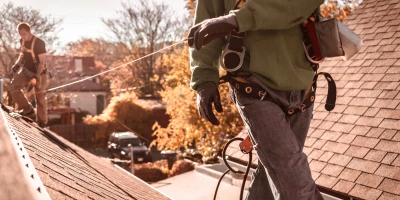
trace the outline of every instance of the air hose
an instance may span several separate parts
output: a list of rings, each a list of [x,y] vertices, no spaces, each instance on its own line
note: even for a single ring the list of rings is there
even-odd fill
[[[222,157],[225,164],[228,168],[222,175],[218,182],[214,195],[214,200],[216,200],[216,198],[219,187],[220,184],[225,175],[230,171],[231,171],[234,173],[242,173],[241,171],[233,169],[229,164],[227,160],[229,157],[230,156],[226,156],[226,152],[230,144],[235,141],[242,141],[245,139],[241,138],[234,138],[230,140],[229,140],[225,146],[222,153]],[[252,150],[248,151],[250,152],[247,152],[241,151],[246,154],[249,153],[249,159],[244,176],[241,188],[240,196],[240,200],[244,199],[243,198],[243,194],[246,181],[250,169],[252,158]]]

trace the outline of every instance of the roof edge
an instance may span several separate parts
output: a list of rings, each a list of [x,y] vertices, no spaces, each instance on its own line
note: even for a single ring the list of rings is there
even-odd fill
[[[44,200],[49,200],[51,199],[47,191],[35,169],[33,164],[30,158],[28,153],[19,137],[9,124],[6,118],[4,110],[0,109],[1,114],[0,121],[4,124],[0,129],[4,129],[0,132],[10,135],[10,142],[17,155],[17,159],[19,163],[18,167],[22,170],[21,178],[25,179],[25,181],[28,191],[24,191],[31,195],[31,199]]]
[[[168,198],[172,200],[172,198],[158,190],[153,186],[142,180],[135,176],[119,166],[115,164],[114,163],[114,167],[115,167],[120,170],[127,174],[133,178],[139,181],[143,184],[149,187],[163,195]]]

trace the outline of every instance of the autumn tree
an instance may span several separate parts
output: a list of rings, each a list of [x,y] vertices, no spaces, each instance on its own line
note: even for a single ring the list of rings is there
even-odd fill
[[[321,13],[324,17],[329,18],[336,18],[340,20],[340,21],[344,21],[345,18],[355,10],[355,8],[359,6],[362,1],[363,0],[326,0],[324,4],[321,5]]]
[[[187,0],[186,3],[186,9],[188,9],[191,15],[194,15],[195,14],[196,0]]]
[[[167,112],[171,117],[168,127],[162,129],[159,125],[155,125],[154,135],[157,139],[153,141],[152,145],[156,145],[160,149],[169,149],[176,150],[182,147],[196,147],[206,156],[212,156],[219,152],[225,143],[227,138],[231,138],[237,135],[243,128],[243,124],[241,119],[234,104],[230,101],[228,88],[228,84],[220,85],[219,89],[223,108],[223,112],[215,114],[220,121],[220,126],[215,126],[199,116],[196,104],[196,92],[190,89],[189,85],[190,81],[189,56],[187,45],[175,48],[175,53],[170,55],[165,55],[164,59],[166,66],[171,66],[171,70],[162,83],[166,88],[161,92],[162,100],[168,104]]]
[[[104,147],[111,133],[115,132],[126,131],[132,131],[148,144],[152,139],[152,125],[156,122],[153,118],[152,112],[148,104],[142,103],[138,103],[138,99],[137,95],[133,92],[128,92],[122,94],[118,96],[113,97],[110,102],[106,109],[100,115],[94,116],[89,115],[84,118],[84,123],[96,126],[96,140],[101,142],[95,145]]]
[[[20,46],[19,41],[20,41],[20,37],[16,29],[18,23],[22,22],[26,22],[31,25],[33,33],[42,39],[46,42],[46,47],[49,51],[58,39],[56,34],[58,30],[60,23],[62,23],[62,19],[57,19],[49,15],[44,15],[37,10],[27,7],[19,6],[15,6],[12,2],[1,4],[0,13],[0,55],[1,75],[10,78],[11,74],[11,68],[17,58]]]
[[[177,150],[182,147],[189,148],[196,148],[200,150],[204,156],[215,156],[223,147],[227,139],[236,136],[244,127],[236,108],[234,104],[230,101],[229,94],[228,84],[219,85],[220,94],[223,107],[223,113],[216,113],[217,118],[220,120],[220,126],[215,126],[199,116],[196,104],[196,92],[189,88],[191,73],[189,67],[189,52],[187,44],[175,47],[173,54],[164,55],[164,64],[169,68],[169,72],[160,83],[165,87],[161,93],[162,99],[167,105],[167,113],[171,118],[169,125],[165,129],[155,123],[153,135],[157,138],[151,143],[159,149],[168,149]],[[190,20],[188,24],[192,25],[192,22],[196,0],[188,0],[186,7],[192,15],[188,20]]]
[[[103,19],[103,21],[113,34],[116,39],[123,44],[125,49],[128,53],[125,58],[125,61],[131,61],[149,54],[161,49],[164,45],[169,44],[177,38],[181,36],[180,34],[182,26],[181,22],[174,18],[174,14],[172,9],[168,5],[154,1],[142,0],[138,0],[133,3],[122,3],[123,10],[117,11],[116,18],[107,19]],[[161,87],[159,82],[167,71],[163,64],[162,59],[159,55],[153,55],[129,65],[129,69],[131,78],[125,80],[125,87],[142,86],[141,91],[145,94],[155,95],[157,90]]]

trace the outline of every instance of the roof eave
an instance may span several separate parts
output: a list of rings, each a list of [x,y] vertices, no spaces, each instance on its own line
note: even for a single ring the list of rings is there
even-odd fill
[[[6,119],[4,110],[0,108],[0,133],[4,135],[3,139],[11,145],[11,149],[15,151],[12,154],[16,157],[13,164],[14,168],[19,168],[18,171],[21,171],[15,179],[25,179],[22,181],[26,184],[17,190],[20,191],[24,191],[25,195],[30,199],[35,200],[49,200],[51,199],[36,170],[22,142],[17,134],[8,123]],[[20,196],[9,196],[9,198],[14,199]],[[10,195],[18,195],[20,194],[10,193]],[[2,186],[7,188],[7,183]],[[10,187],[15,187],[15,185],[11,185]]]

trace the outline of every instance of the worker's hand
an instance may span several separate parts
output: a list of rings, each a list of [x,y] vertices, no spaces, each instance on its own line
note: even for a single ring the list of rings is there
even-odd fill
[[[188,42],[191,47],[194,45],[197,50],[199,50],[205,45],[209,43],[213,40],[219,37],[227,35],[231,32],[238,28],[238,25],[235,14],[231,14],[229,15],[223,16],[206,20],[196,25],[191,28],[188,37]]]
[[[31,85],[35,86],[37,82],[37,79],[36,78],[32,78],[30,82]]]
[[[18,64],[14,64],[12,67],[12,71],[13,73],[17,73],[19,70],[21,66]]]
[[[26,88],[26,92],[30,92],[35,86],[37,82],[36,78],[32,78],[28,85],[27,90]]]
[[[220,125],[219,121],[216,117],[213,112],[212,105],[212,103],[214,103],[214,107],[216,111],[220,113],[223,111],[221,103],[220,96],[217,86],[213,85],[209,85],[211,86],[203,88],[197,91],[197,104],[199,115],[211,122],[214,125]]]

